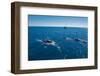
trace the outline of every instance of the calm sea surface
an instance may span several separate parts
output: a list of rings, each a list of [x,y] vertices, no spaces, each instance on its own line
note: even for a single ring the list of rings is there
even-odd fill
[[[60,27],[35,27],[29,26],[28,29],[28,59],[29,61],[36,60],[46,60],[61,59],[74,59],[87,58],[88,56],[88,41],[87,43],[88,39],[87,35],[88,33],[88,29],[86,28],[82,28],[66,27],[68,28]],[[52,40],[52,41],[56,43],[53,45],[47,45],[42,42],[44,40]],[[79,40],[79,41],[77,40],[78,38]],[[81,42],[84,41],[86,42]]]

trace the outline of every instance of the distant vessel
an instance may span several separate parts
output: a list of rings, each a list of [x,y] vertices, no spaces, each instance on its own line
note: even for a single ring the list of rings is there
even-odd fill
[[[64,29],[67,29],[66,25],[65,27],[64,25]]]

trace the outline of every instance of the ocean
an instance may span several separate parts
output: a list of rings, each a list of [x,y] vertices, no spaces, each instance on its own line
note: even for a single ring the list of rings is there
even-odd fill
[[[40,60],[48,60],[63,59],[75,59],[88,58],[88,28],[84,28],[72,27],[40,27],[28,26],[28,59],[29,61]]]

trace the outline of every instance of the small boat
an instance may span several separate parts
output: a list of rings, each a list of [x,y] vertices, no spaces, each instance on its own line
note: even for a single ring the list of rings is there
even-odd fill
[[[64,29],[67,29],[67,27],[64,27]]]

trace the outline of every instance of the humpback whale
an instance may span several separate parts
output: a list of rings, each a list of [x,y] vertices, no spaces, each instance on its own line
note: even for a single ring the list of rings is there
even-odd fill
[[[49,45],[56,47],[61,54],[62,54],[62,52],[61,47],[57,45],[55,41],[48,39],[43,40],[37,39],[38,42],[40,42],[46,46],[43,47],[47,48],[48,44]]]
[[[52,46],[57,48],[59,53],[62,55],[63,55],[63,53],[62,49],[54,40],[46,39],[36,39],[36,41],[37,41],[44,45],[44,48],[47,48],[48,46]],[[83,46],[86,42],[87,44],[87,41],[79,38],[74,38],[66,37],[65,40],[78,42],[82,44]],[[67,55],[68,54],[64,55],[64,59],[66,59]]]
[[[87,43],[87,41],[79,38],[72,38],[66,37],[65,40],[76,41],[76,42]]]
[[[56,42],[52,40],[47,39],[43,40],[38,40],[40,39],[36,40],[46,45],[50,45],[55,46],[56,44]]]

